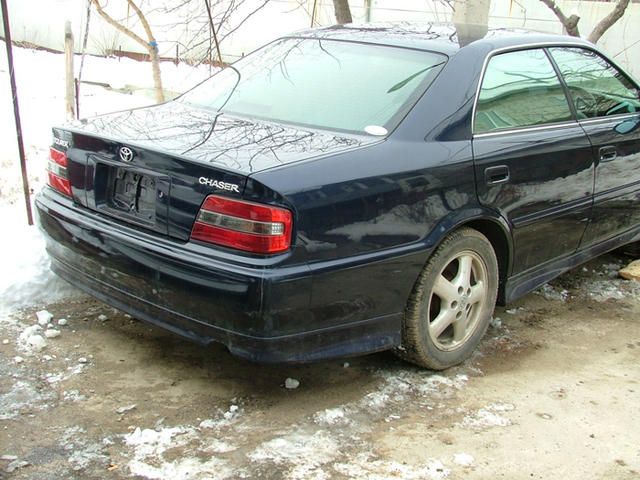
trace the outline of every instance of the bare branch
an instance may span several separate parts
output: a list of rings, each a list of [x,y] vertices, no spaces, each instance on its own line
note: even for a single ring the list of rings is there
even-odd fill
[[[122,33],[123,33],[144,47],[148,50],[150,49],[149,43],[140,37],[131,30],[126,27],[115,20],[108,14],[103,10],[98,0],[91,0],[100,16],[112,26]]]
[[[127,0],[127,4],[134,10],[144,29],[148,38],[147,42],[131,30],[112,18],[109,14],[104,11],[98,0],[91,0],[99,14],[104,19],[111,25],[119,31],[123,33],[141,45],[148,51],[151,62],[156,100],[160,103],[164,102],[164,93],[162,85],[160,65],[157,44],[149,24],[145,16],[138,6],[131,0]]]
[[[568,17],[564,14],[558,5],[552,0],[539,0],[543,3],[550,9],[551,9],[556,16],[560,21],[564,27],[567,33],[572,36],[579,37],[580,35],[578,27],[578,23],[580,19],[580,17],[574,14]]]
[[[149,42],[155,41],[155,39],[149,24],[145,16],[137,5],[131,0],[127,0],[128,5],[133,9],[140,20],[145,31],[147,35]]]
[[[597,43],[605,32],[621,18],[624,14],[630,1],[628,0],[618,0],[614,9],[595,26],[588,38],[592,43]]]

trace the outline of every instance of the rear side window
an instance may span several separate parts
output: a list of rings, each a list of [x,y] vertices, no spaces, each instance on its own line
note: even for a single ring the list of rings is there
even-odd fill
[[[474,133],[482,133],[505,129],[512,129],[572,120],[572,114],[563,89],[551,62],[543,50],[533,49],[500,54],[492,57],[487,66],[482,83],[477,105],[474,126]]]
[[[550,51],[560,70],[570,91],[579,118],[584,119],[602,117],[621,114],[640,112],[640,96],[637,88],[629,79],[597,53],[590,50],[579,48],[552,48]]]

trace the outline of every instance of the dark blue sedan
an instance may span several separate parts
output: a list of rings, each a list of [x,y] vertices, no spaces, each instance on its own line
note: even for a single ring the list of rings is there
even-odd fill
[[[126,312],[202,344],[221,342],[235,355],[262,362],[301,362],[393,349],[410,362],[440,370],[464,361],[482,339],[496,304],[512,301],[565,271],[597,255],[640,239],[640,99],[638,83],[590,44],[577,38],[495,30],[476,40],[448,25],[340,26],[304,31],[275,41],[230,66],[177,99],[164,104],[101,116],[53,129],[47,185],[35,201],[54,271],[75,286]]]

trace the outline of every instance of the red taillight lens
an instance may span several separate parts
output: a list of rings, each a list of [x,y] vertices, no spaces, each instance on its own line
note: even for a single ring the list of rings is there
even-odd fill
[[[61,193],[70,197],[72,196],[71,186],[68,178],[67,169],[68,161],[65,153],[50,147],[50,153],[47,171],[48,171],[48,184],[53,188]]]
[[[291,243],[292,215],[289,210],[282,208],[242,201],[211,195],[206,198],[199,212],[192,230],[191,238],[254,253],[265,254],[279,253],[287,250]]]

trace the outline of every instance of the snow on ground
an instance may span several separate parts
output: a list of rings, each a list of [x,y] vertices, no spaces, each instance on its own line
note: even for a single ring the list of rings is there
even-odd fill
[[[0,41],[0,110],[6,113],[0,117],[0,130],[2,137],[0,144],[0,217],[3,221],[3,234],[0,241],[0,263],[3,267],[0,277],[0,322],[10,310],[57,301],[77,291],[51,273],[43,239],[36,227],[27,226],[13,114],[13,109],[4,44]],[[33,193],[39,191],[45,182],[45,169],[51,137],[51,126],[64,122],[64,55],[45,51],[14,47],[14,61],[30,187]],[[153,104],[153,85],[150,64],[126,58],[110,58],[86,56],[82,79],[111,85],[112,90],[100,86],[81,84],[80,115],[87,116]],[[176,65],[170,62],[162,62],[164,88],[174,94],[183,92],[209,76],[209,67],[195,68],[183,63]],[[80,56],[76,54],[75,65],[77,72],[80,64]]]
[[[59,300],[78,291],[50,272],[48,258],[45,251],[45,242],[37,228],[28,226],[25,220],[25,210],[22,204],[10,205],[0,205],[0,217],[3,221],[6,234],[1,236],[0,245],[0,263],[3,267],[0,277],[0,321],[9,311],[33,305],[42,305]]]

